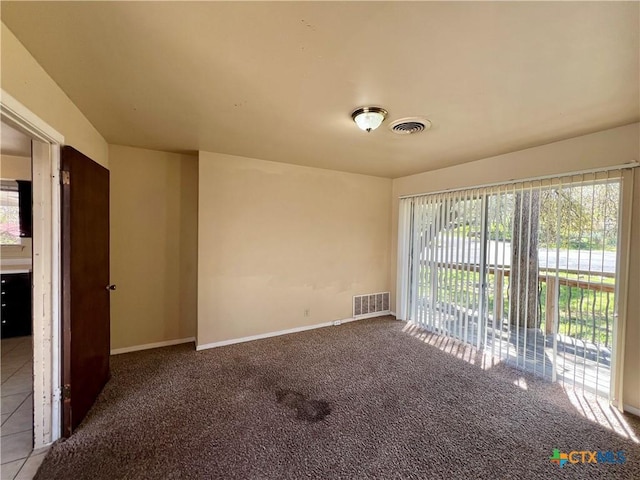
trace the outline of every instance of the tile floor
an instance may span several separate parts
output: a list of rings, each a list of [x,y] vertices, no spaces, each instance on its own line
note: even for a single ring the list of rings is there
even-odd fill
[[[32,337],[15,337],[1,340],[1,360],[0,364],[1,380],[1,410],[2,423],[0,428],[1,434],[1,470],[0,479],[5,480],[31,480],[35,474],[46,453],[47,448],[37,451],[32,451],[33,439],[32,350]]]

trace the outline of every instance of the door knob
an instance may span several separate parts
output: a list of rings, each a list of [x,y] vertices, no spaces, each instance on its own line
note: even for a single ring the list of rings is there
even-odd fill
[[[112,291],[116,290],[116,286],[115,284],[111,284],[106,287],[106,290],[110,290]]]

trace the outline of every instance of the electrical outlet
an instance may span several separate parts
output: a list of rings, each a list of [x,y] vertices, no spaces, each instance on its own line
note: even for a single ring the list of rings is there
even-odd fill
[[[304,310],[304,317],[309,317],[310,315],[310,310],[311,309],[307,308],[305,309]]]

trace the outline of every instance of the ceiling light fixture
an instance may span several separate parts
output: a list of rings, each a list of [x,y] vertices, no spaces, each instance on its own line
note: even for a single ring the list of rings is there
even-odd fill
[[[369,132],[379,127],[384,120],[388,112],[380,107],[373,106],[369,107],[361,107],[352,112],[351,117],[361,130]]]

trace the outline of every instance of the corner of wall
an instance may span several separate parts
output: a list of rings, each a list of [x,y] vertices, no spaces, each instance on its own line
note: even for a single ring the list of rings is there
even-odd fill
[[[0,21],[0,53],[2,60],[2,68],[1,87],[23,105],[64,136],[67,144],[73,146],[106,168],[109,166],[107,142],[80,110],[48,74],[4,23]]]

